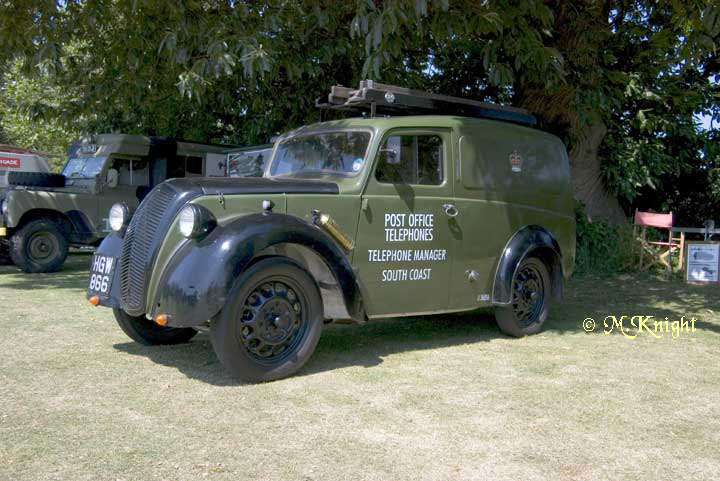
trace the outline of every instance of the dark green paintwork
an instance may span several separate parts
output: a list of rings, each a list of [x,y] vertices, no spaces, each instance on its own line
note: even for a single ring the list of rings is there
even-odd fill
[[[294,194],[268,195],[224,195],[224,206],[217,195],[203,196],[192,201],[210,209],[222,226],[241,216],[261,211],[261,202],[267,198],[275,202],[274,212],[291,214],[310,221],[313,208],[329,214],[356,245],[349,257],[357,275],[368,317],[468,310],[490,305],[498,258],[514,234],[527,225],[537,225],[547,230],[558,243],[565,277],[571,276],[575,253],[575,226],[567,154],[559,139],[538,130],[497,121],[445,116],[403,117],[341,120],[312,125],[287,134],[334,129],[368,129],[373,135],[363,169],[354,176],[345,178],[329,176],[323,178],[338,184],[340,195]],[[386,135],[399,132],[434,133],[443,137],[445,181],[439,186],[394,185],[377,182],[374,173],[378,149]],[[433,214],[433,240],[422,242],[386,242],[385,214]],[[155,263],[147,293],[147,305],[152,305],[160,278],[173,254],[186,240],[180,234],[175,223],[167,233]],[[437,260],[382,262],[380,253],[371,261],[371,251],[418,249],[441,254]],[[408,277],[419,275],[424,279],[384,282],[383,277],[405,269]],[[454,204],[458,211],[457,217],[451,218],[444,211],[443,204]],[[522,159],[521,172],[512,172],[511,155]],[[468,277],[469,271],[476,271],[479,277],[471,282]]]
[[[107,181],[108,171],[116,158],[137,161],[149,158],[151,139],[145,136],[118,134],[102,134],[94,138],[92,145],[98,147],[91,152],[75,154],[75,157],[91,158],[96,157],[106,158],[97,176],[90,178],[67,178],[65,186],[60,188],[43,187],[13,188],[4,194],[8,214],[4,218],[0,215],[0,224],[8,228],[7,236],[12,235],[13,229],[21,226],[28,218],[52,215],[62,218],[75,220],[70,241],[74,244],[93,244],[107,235],[110,231],[107,221],[108,212],[115,203],[126,203],[132,212],[139,205],[138,190],[139,185],[128,185],[122,180],[115,186],[109,185]],[[223,155],[228,147],[223,146],[178,142],[178,155],[195,155],[201,157],[209,153]],[[82,227],[76,223],[80,218],[83,222]]]

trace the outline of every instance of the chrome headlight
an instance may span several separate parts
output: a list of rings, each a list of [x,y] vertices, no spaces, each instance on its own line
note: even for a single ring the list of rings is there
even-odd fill
[[[179,229],[182,235],[187,238],[196,238],[211,231],[217,225],[217,221],[213,215],[207,208],[194,204],[188,204],[179,212],[178,225]]]
[[[111,228],[114,232],[121,233],[127,226],[130,220],[130,216],[129,209],[126,204],[122,203],[115,203],[111,208],[109,212],[108,218],[108,222]]]
[[[9,208],[8,207],[8,201],[5,199],[0,201],[0,211],[4,217],[8,217]]]

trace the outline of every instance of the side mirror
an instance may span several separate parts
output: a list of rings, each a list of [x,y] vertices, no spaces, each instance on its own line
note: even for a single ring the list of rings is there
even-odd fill
[[[113,188],[117,187],[119,179],[119,174],[117,170],[115,169],[108,169],[107,174],[106,185],[111,188]]]
[[[384,155],[384,159],[385,163],[393,165],[398,164],[400,163],[398,159],[398,156],[395,150],[391,149],[380,149],[379,152],[382,155]]]
[[[400,164],[402,160],[401,157],[402,139],[398,136],[393,136],[388,138],[385,144],[386,148],[380,148],[379,153],[384,156],[385,163],[392,165],[396,165]]]

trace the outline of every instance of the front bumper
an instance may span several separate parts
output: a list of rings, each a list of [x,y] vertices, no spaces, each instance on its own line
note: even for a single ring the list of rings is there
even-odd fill
[[[166,274],[173,274],[168,277],[164,277],[156,297],[157,302],[149,302],[145,315],[149,318],[159,315],[165,315],[167,320],[161,324],[170,327],[189,327],[197,325],[207,320],[224,304],[226,288],[219,289],[213,275],[219,268],[211,261],[219,258],[214,248],[208,254],[208,246],[216,246],[211,239],[200,243],[186,242],[177,255],[173,255],[173,264]],[[111,275],[112,279],[107,294],[102,294],[95,290],[86,289],[86,299],[93,305],[128,311],[122,300],[121,277],[121,260],[125,239],[114,232],[105,237],[95,254],[115,258],[115,267]],[[210,295],[213,285],[220,295]],[[224,268],[231,270],[235,263],[227,263]],[[178,273],[177,264],[183,265]],[[153,312],[152,306],[158,312]],[[92,276],[92,265],[90,271]]]

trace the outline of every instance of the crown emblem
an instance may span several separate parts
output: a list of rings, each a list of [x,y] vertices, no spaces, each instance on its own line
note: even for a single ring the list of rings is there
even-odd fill
[[[510,155],[509,158],[512,170],[512,171],[516,172],[520,172],[522,167],[522,159],[521,155],[516,151],[518,150],[514,150]]]

